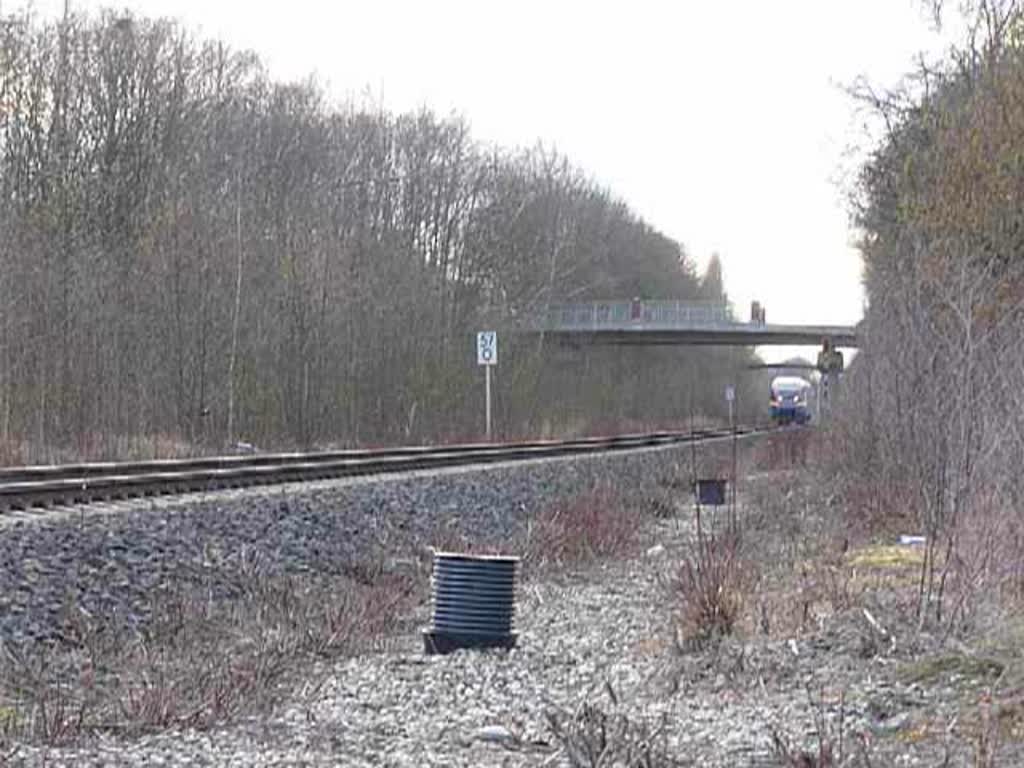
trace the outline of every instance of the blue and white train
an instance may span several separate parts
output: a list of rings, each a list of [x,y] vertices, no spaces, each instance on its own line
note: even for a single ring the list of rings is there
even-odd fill
[[[788,424],[792,423],[805,424],[811,420],[809,401],[812,385],[806,379],[795,376],[778,376],[773,379],[770,386],[770,414],[773,421],[777,424]]]

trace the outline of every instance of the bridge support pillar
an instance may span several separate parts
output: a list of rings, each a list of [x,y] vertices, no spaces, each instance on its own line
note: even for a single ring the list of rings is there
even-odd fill
[[[838,399],[839,381],[839,375],[844,366],[843,354],[835,348],[830,338],[825,338],[818,356],[817,366],[821,376],[818,389],[818,402],[819,420],[824,423],[828,420]]]
[[[818,389],[818,401],[819,419],[823,424],[830,420],[833,411],[838,400],[839,386],[839,379],[838,372],[830,371],[822,373]]]

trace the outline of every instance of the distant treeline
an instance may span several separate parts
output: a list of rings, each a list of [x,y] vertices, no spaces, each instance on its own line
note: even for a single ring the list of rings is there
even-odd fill
[[[535,312],[555,301],[634,297],[724,299],[719,263],[701,279],[679,243],[661,234],[555,152],[539,148],[513,153],[473,141],[464,120],[334,105],[315,83],[273,83],[256,56],[196,37],[177,23],[103,14],[48,24],[32,20],[0,26],[0,428],[5,446],[60,447],[89,454],[111,452],[114,438],[160,435],[213,448],[235,439],[282,445],[430,440],[478,434],[482,423],[481,387],[471,335],[492,317]],[[720,409],[720,389],[745,352],[617,351],[568,352],[503,339],[497,383],[497,427],[508,435],[687,419],[691,401],[699,412]]]

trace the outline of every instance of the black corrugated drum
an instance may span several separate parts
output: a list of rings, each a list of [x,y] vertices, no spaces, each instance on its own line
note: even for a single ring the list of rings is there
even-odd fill
[[[503,556],[481,556],[453,553],[435,552],[433,561],[432,592],[433,622],[424,635],[426,653],[445,653],[461,648],[513,647],[517,641],[514,626],[515,593],[518,558]]]

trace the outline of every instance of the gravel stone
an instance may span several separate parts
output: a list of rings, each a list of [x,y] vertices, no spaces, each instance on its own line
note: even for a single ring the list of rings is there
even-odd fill
[[[84,766],[567,766],[547,723],[549,711],[575,712],[585,700],[611,710],[607,686],[631,720],[663,725],[668,748],[685,766],[772,766],[771,733],[777,727],[797,743],[812,744],[818,715],[835,724],[843,691],[843,716],[852,742],[862,734],[874,739],[874,765],[933,766],[943,757],[925,747],[910,755],[905,733],[929,719],[952,716],[954,692],[900,683],[894,670],[915,651],[910,641],[900,637],[898,656],[863,653],[865,619],[855,611],[800,639],[779,637],[728,640],[712,652],[681,655],[672,648],[671,610],[664,589],[666,571],[687,545],[692,532],[685,516],[651,522],[652,545],[663,552],[554,573],[527,574],[519,593],[516,649],[423,655],[420,631],[429,621],[429,606],[419,606],[411,628],[383,650],[309,668],[307,685],[289,696],[272,715],[231,723],[209,731],[184,730],[152,734],[130,742],[102,737],[73,749],[43,749],[22,745],[0,759],[11,765]],[[641,493],[688,458],[678,450],[660,450],[622,456],[402,478],[379,483],[324,483],[307,489],[269,490],[73,517],[61,524],[43,522],[11,526],[0,539],[0,592],[5,606],[0,633],[8,642],[59,631],[52,609],[68,600],[89,610],[133,609],[143,622],[148,594],[165,579],[193,580],[246,552],[257,551],[282,572],[306,568],[328,571],[381,551],[392,569],[411,567],[408,559],[439,526],[474,531],[499,544],[513,535],[531,510],[586,487],[596,479],[610,480],[627,493]],[[900,723],[897,734],[877,736],[878,723]],[[967,754],[954,752],[951,765],[969,765]],[[886,626],[895,626],[881,610],[872,610]]]
[[[528,515],[541,506],[573,495],[601,478],[626,491],[638,490],[653,471],[668,471],[679,459],[680,448],[637,451],[624,455],[494,465],[480,469],[409,473],[398,477],[327,481],[155,500],[132,500],[96,505],[72,513],[5,521],[0,536],[0,641],[17,644],[61,638],[66,611],[133,617],[145,624],[158,590],[174,585],[203,586],[216,598],[230,599],[239,588],[232,576],[242,560],[258,561],[269,575],[308,573],[342,575],[362,563],[382,562],[385,570],[412,569],[426,544],[443,535],[473,534],[473,538],[498,547],[524,531]]]

